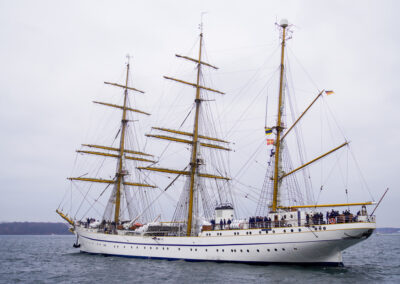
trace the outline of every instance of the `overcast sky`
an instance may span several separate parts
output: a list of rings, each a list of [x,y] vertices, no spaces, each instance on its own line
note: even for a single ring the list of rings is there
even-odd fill
[[[189,52],[197,39],[201,12],[208,12],[204,17],[204,29],[208,60],[220,68],[212,85],[226,92],[226,102],[232,104],[236,101],[228,98],[230,94],[243,94],[234,110],[246,105],[246,94],[236,91],[244,87],[253,73],[273,52],[278,43],[275,25],[276,19],[287,18],[294,26],[290,49],[313,80],[306,101],[312,99],[316,89],[335,89],[335,97],[331,99],[331,104],[348,138],[352,143],[352,149],[376,201],[388,186],[390,190],[377,212],[379,226],[400,226],[400,220],[396,214],[400,197],[398,176],[400,135],[399,91],[400,37],[398,29],[400,4],[396,1],[166,1],[0,1],[0,127],[2,135],[0,141],[1,156],[0,171],[0,221],[61,221],[54,212],[68,184],[67,179],[73,166],[76,148],[82,143],[90,123],[91,101],[109,91],[102,81],[119,81],[123,80],[125,54],[132,55],[134,87],[146,90],[148,100],[142,104],[154,111],[166,85],[162,77],[177,69],[170,66],[181,64],[173,54]],[[353,202],[370,200],[369,194],[355,193]],[[275,59],[269,66],[278,66]],[[239,134],[228,138],[240,139]],[[261,126],[264,119],[261,114]]]

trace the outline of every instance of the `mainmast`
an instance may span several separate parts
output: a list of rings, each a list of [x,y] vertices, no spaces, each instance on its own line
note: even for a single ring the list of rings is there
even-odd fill
[[[274,177],[273,199],[272,208],[273,211],[276,211],[277,207],[278,200],[279,180],[280,179],[279,174],[279,163],[281,155],[281,143],[280,139],[282,130],[283,132],[282,122],[283,102],[282,104],[283,99],[283,95],[284,83],[283,85],[284,77],[284,57],[286,34],[286,29],[288,25],[288,21],[284,19],[280,22],[280,26],[282,30],[281,57],[280,74],[279,92],[278,105],[278,115],[276,129],[276,137],[275,154]]]
[[[191,237],[193,228],[194,194],[195,196],[197,178],[210,178],[222,180],[231,180],[227,177],[212,174],[199,172],[200,162],[198,156],[200,146],[220,150],[230,151],[230,149],[216,144],[206,143],[199,140],[209,140],[220,143],[230,143],[220,139],[199,134],[200,109],[202,100],[201,95],[201,91],[209,91],[221,94],[225,94],[223,92],[200,85],[202,65],[216,69],[218,68],[208,63],[202,61],[202,52],[203,42],[202,23],[199,28],[201,28],[198,58],[196,59],[180,55],[176,55],[177,57],[197,63],[197,70],[196,83],[187,82],[182,80],[164,76],[164,78],[188,85],[193,87],[196,89],[195,98],[195,109],[193,131],[189,132],[165,128],[153,127],[155,130],[167,132],[191,137],[191,139],[183,139],[179,137],[175,137],[157,134],[148,134],[145,136],[176,142],[191,144],[192,148],[189,167],[191,168],[188,171],[153,167],[138,167],[141,169],[159,172],[170,173],[188,176],[189,182],[187,212],[187,222],[186,235]]]
[[[196,103],[195,113],[193,133],[193,143],[191,160],[190,165],[191,169],[190,170],[190,175],[189,198],[188,213],[187,232],[187,236],[191,235],[192,222],[193,214],[193,195],[195,180],[196,171],[198,167],[198,158],[197,160],[198,152],[197,148],[198,146],[198,138],[199,118],[199,114],[201,102],[200,95],[200,87],[199,87],[201,71],[201,64],[202,46],[203,34],[201,31],[200,36],[199,50],[198,61],[197,75],[196,88],[196,92],[195,105]]]

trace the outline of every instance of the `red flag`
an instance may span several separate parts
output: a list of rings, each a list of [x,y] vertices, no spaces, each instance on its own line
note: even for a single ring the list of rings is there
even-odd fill
[[[267,145],[273,145],[274,143],[274,139],[267,139]]]

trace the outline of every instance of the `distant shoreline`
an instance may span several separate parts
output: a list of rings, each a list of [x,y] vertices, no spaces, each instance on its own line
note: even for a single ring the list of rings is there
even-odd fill
[[[67,224],[59,222],[2,222],[0,225],[0,235],[67,235],[71,233]]]
[[[71,233],[67,224],[60,222],[2,222],[0,225],[0,235],[70,235]],[[400,228],[386,227],[381,228],[377,228],[375,232],[382,234],[392,234],[400,232]]]

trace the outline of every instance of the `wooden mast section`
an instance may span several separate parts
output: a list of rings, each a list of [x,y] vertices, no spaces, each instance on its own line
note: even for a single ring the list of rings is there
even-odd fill
[[[186,171],[153,167],[137,167],[140,169],[166,173],[181,174],[188,176],[190,180],[188,193],[189,197],[188,203],[187,222],[186,236],[192,236],[193,219],[193,215],[194,193],[196,189],[196,177],[205,178],[211,178],[221,180],[230,180],[230,178],[217,175],[199,172],[199,163],[198,154],[200,146],[221,150],[230,151],[230,149],[219,145],[201,142],[201,139],[205,140],[209,140],[220,143],[230,143],[224,140],[199,134],[199,125],[200,109],[202,100],[201,95],[201,90],[209,91],[221,94],[225,94],[224,93],[214,89],[203,86],[200,84],[201,76],[201,71],[202,65],[216,69],[218,68],[208,63],[202,61],[203,34],[201,29],[200,36],[198,58],[194,59],[186,56],[176,55],[179,59],[180,58],[197,63],[197,70],[196,83],[187,82],[182,80],[165,76],[163,78],[194,87],[196,89],[194,123],[192,132],[186,132],[167,128],[153,127],[156,130],[190,137],[192,139],[181,139],[183,138],[154,134],[146,134],[146,136],[170,141],[191,144],[192,148],[190,162],[190,169]]]
[[[198,141],[199,135],[198,131],[199,125],[199,114],[201,102],[200,95],[200,87],[199,89],[200,82],[201,68],[202,42],[203,38],[203,34],[201,31],[200,36],[198,62],[196,86],[196,92],[195,105],[196,103],[195,113],[193,133],[193,142],[191,159],[190,166],[190,174],[189,197],[188,213],[187,230],[187,236],[191,235],[192,224],[193,212],[193,201],[195,178],[196,172],[198,168],[198,148],[197,150],[198,145]]]
[[[282,102],[283,92],[284,84],[283,86],[284,74],[284,57],[286,34],[286,29],[288,25],[287,20],[281,20],[280,26],[282,29],[281,57],[280,76],[279,94],[278,105],[278,115],[276,129],[277,133],[276,136],[275,153],[274,176],[273,181],[274,179],[272,211],[276,211],[277,207],[277,203],[279,186],[279,160],[281,156],[280,154],[281,150],[281,140],[280,136],[283,129],[281,125],[282,123],[281,119],[282,115]]]
[[[136,182],[126,182],[124,177],[129,174],[124,168],[124,160],[133,160],[143,162],[148,162],[155,163],[155,161],[138,157],[130,156],[126,156],[125,153],[144,156],[152,156],[152,155],[137,151],[125,149],[125,141],[127,125],[128,121],[127,116],[127,112],[129,111],[147,115],[151,115],[149,113],[128,107],[128,90],[143,93],[143,91],[128,86],[130,66],[129,61],[127,64],[125,85],[107,82],[103,82],[106,84],[116,86],[124,89],[124,102],[122,106],[113,104],[95,101],[94,103],[123,110],[122,115],[119,148],[116,148],[107,146],[88,144],[83,144],[82,146],[110,151],[118,152],[118,154],[114,154],[95,151],[79,150],[77,151],[78,153],[89,154],[107,157],[117,158],[118,160],[117,168],[118,168],[114,179],[110,180],[95,178],[71,177],[67,179],[71,180],[112,184],[115,184],[115,204],[114,223],[119,223],[121,203],[121,191],[122,185],[127,186],[151,188],[155,188],[155,186],[144,183]]]
[[[286,29],[288,26],[287,20],[283,19],[280,24],[282,31],[281,56],[280,75],[278,107],[278,113],[276,129],[275,156],[274,166],[273,189],[272,211],[274,212],[278,209],[310,208],[311,207],[322,207],[352,205],[370,205],[370,203],[365,203],[320,205],[316,205],[292,206],[288,207],[284,206],[279,206],[278,201],[279,186],[283,179],[288,176],[319,160],[349,144],[347,141],[339,146],[293,170],[288,173],[283,172],[279,176],[279,164],[281,156],[281,145],[284,139],[317,100],[326,90],[322,90],[288,130],[280,137],[284,129],[282,126],[283,100],[284,82],[284,61],[286,38]]]
[[[127,122],[126,115],[128,89],[129,69],[129,61],[127,64],[126,76],[126,80],[124,92],[124,98],[123,111],[121,123],[120,149],[120,152],[118,164],[118,171],[116,175],[117,179],[116,184],[116,190],[115,211],[114,220],[117,225],[119,221],[120,208],[121,192],[121,184],[124,180],[125,172],[123,169],[123,156],[125,144],[125,135]]]

